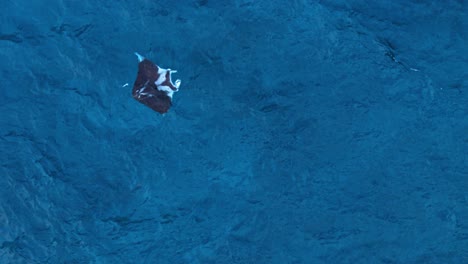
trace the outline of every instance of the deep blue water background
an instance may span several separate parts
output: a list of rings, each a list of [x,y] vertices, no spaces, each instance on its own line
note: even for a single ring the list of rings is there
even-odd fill
[[[399,263],[468,263],[468,1],[434,1],[294,0],[290,1],[250,0],[144,1],[74,1],[2,0],[0,23],[0,154],[0,263]],[[132,99],[130,91],[136,75],[137,61],[132,52],[137,51],[163,67],[177,69],[182,85],[168,114],[162,116]]]

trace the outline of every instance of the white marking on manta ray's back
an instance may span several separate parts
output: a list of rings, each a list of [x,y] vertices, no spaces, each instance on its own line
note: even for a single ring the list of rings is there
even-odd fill
[[[140,89],[136,90],[136,91],[138,98],[141,98],[143,96],[150,95],[151,97],[151,94],[143,92],[146,90],[147,86],[147,85],[149,81],[147,81]]]
[[[159,74],[158,78],[155,82],[156,86],[158,86],[162,84],[162,83],[166,81],[166,74],[167,70],[159,68],[158,70],[158,74]]]
[[[140,63],[141,62],[145,59],[143,56],[136,52],[133,53],[137,56],[137,57]]]
[[[169,97],[172,98],[174,91],[168,86],[163,85],[159,85],[158,87],[157,85],[157,89],[160,91],[162,91],[166,92]]]
[[[143,96],[145,96],[149,94],[150,93],[145,93],[144,91],[146,87],[147,86],[143,86],[142,88],[136,91],[139,99],[140,98]]]
[[[177,73],[177,70],[165,69],[158,67],[158,72],[159,76],[155,83],[156,86],[160,86],[162,83],[166,81],[166,75],[168,71],[170,76],[173,74],[171,73]],[[171,83],[177,90],[180,86],[181,80],[179,79],[177,79],[175,83],[172,83],[172,80]]]

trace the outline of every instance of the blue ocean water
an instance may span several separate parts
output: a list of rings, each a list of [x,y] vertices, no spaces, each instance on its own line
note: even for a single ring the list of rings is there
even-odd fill
[[[0,34],[0,154],[0,263],[279,263],[468,263],[468,2],[461,0],[433,1],[296,0],[286,1],[256,0],[196,0],[192,1],[122,0],[71,1],[2,0]],[[163,116],[132,99],[131,90],[137,71],[136,50],[162,67],[179,70],[174,76],[183,80],[180,91],[174,94],[173,107]]]

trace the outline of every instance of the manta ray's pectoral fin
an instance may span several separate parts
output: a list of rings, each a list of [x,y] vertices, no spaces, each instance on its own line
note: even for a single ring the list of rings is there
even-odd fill
[[[136,52],[133,53],[137,56],[139,62],[142,62],[145,58],[143,56]]]

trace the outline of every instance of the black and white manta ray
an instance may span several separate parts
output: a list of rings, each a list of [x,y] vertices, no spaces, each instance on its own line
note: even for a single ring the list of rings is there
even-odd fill
[[[171,106],[173,93],[178,91],[181,82],[178,78],[173,84],[171,80],[171,74],[178,72],[170,69],[163,69],[139,54],[135,52],[135,54],[139,60],[137,76],[132,91],[133,97],[141,103],[162,114],[167,112]]]

